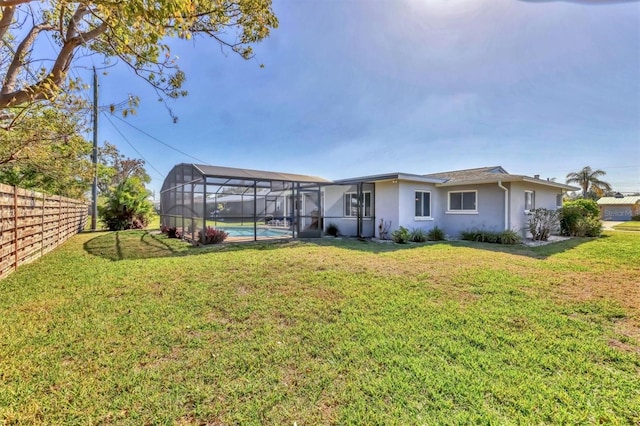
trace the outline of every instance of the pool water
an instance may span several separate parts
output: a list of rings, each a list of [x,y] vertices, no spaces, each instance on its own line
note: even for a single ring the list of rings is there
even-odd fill
[[[254,234],[254,227],[235,227],[219,226],[215,228],[221,230],[222,230],[228,233],[229,237],[248,237],[253,238]],[[286,229],[281,230],[268,228],[257,228],[256,233],[256,237],[291,237],[291,231]]]

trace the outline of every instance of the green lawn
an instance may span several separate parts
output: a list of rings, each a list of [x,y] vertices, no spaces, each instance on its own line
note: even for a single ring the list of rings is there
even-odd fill
[[[616,230],[633,231],[640,231],[640,221],[628,221],[614,226],[613,228]]]
[[[638,424],[640,420],[640,283],[640,233],[610,233],[599,239],[577,239],[533,249],[461,242],[401,246],[345,240],[327,240],[198,248],[141,231],[79,234],[57,250],[0,281],[0,424],[298,424]]]

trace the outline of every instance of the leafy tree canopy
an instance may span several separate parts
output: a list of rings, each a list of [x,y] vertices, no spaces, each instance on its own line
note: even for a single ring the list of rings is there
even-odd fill
[[[186,76],[179,68],[167,42],[170,38],[189,39],[199,36],[209,38],[247,59],[253,56],[251,45],[264,39],[279,24],[271,8],[271,0],[128,0],[124,1],[104,0],[67,1],[63,0],[0,0],[0,74],[3,78],[0,93],[0,108],[19,106],[43,99],[54,100],[69,84],[68,73],[79,50],[86,54],[98,54],[108,58],[116,58],[126,64],[139,76],[148,82],[162,95],[174,98],[187,94],[181,88]]]
[[[92,178],[92,170],[89,158],[92,145],[81,136],[86,129],[86,123],[82,120],[83,115],[77,114],[73,105],[69,105],[65,108],[53,108],[37,102],[27,108],[13,109],[15,115],[10,124],[11,130],[0,128],[0,182],[25,188],[76,198],[83,198]]]

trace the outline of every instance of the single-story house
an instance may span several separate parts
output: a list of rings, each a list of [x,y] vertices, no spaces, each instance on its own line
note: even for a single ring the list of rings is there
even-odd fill
[[[324,224],[334,222],[345,235],[358,235],[366,237],[378,236],[379,226],[389,226],[391,231],[400,227],[430,229],[437,226],[450,236],[455,237],[465,230],[480,229],[499,231],[511,229],[526,234],[529,211],[536,208],[556,209],[562,206],[563,191],[578,190],[575,187],[540,178],[509,174],[500,166],[479,168],[422,175],[395,173],[354,178],[335,181],[335,185],[324,187]],[[362,206],[359,213],[357,207],[357,199],[362,199]]]
[[[580,189],[536,176],[513,175],[496,166],[421,175],[398,172],[343,179],[334,181],[311,176],[191,164],[180,164],[175,166],[166,179],[161,193],[161,219],[163,226],[175,226],[194,233],[208,225],[253,224],[252,239],[258,239],[260,232],[271,225],[279,227],[277,234],[293,237],[318,237],[331,224],[335,224],[343,235],[366,237],[380,237],[380,225],[392,232],[400,227],[430,229],[436,226],[455,239],[463,230],[478,229],[498,231],[511,229],[526,235],[529,210],[537,208],[556,209],[562,205],[563,192]]]
[[[601,216],[602,220],[615,221],[627,221],[631,220],[632,216],[640,216],[640,196],[618,196],[614,197],[602,197],[597,202],[600,208]]]

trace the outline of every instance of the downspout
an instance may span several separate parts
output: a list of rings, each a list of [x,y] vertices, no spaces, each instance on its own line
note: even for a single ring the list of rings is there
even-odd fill
[[[502,185],[502,181],[498,181],[498,187],[504,191],[504,222],[505,230],[509,230],[510,229],[509,222],[509,217],[508,210],[509,203],[508,199],[509,191],[506,187]]]

